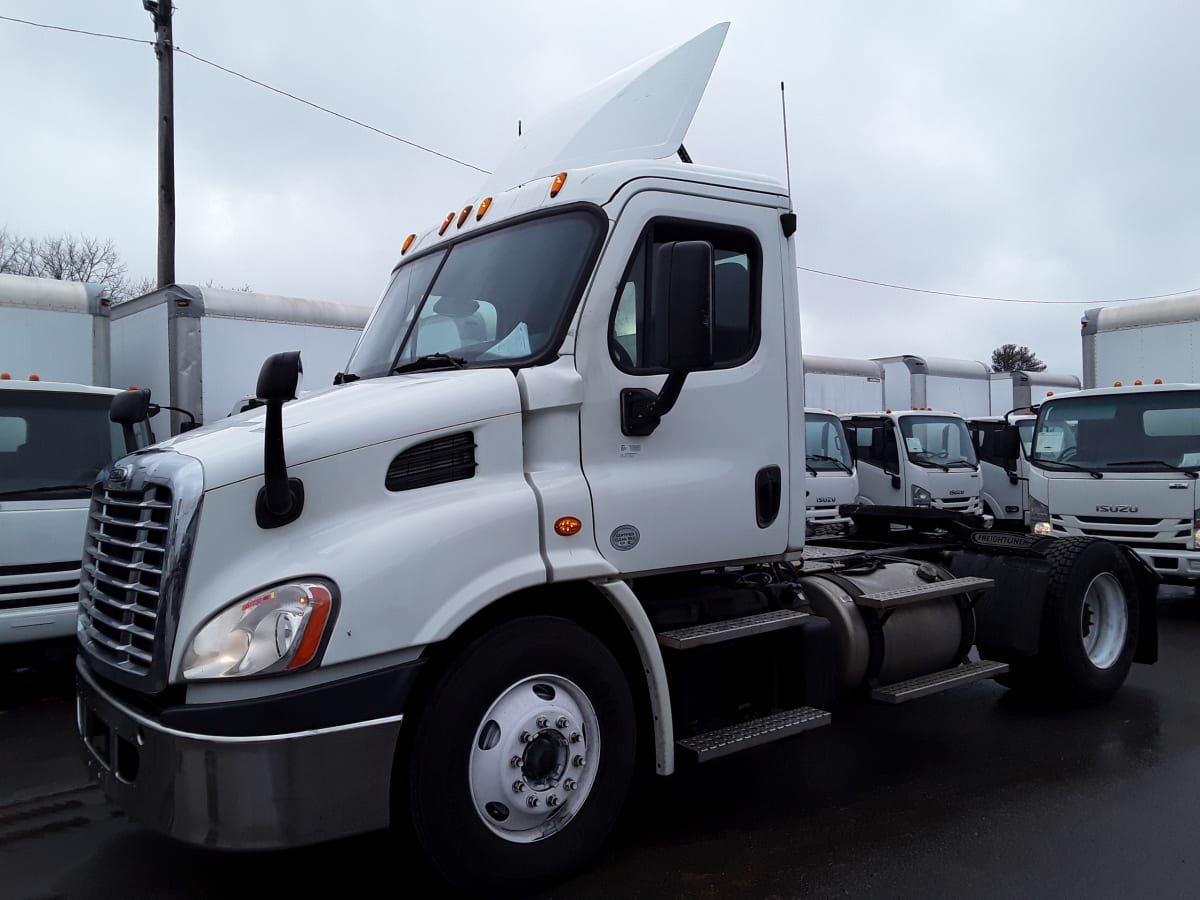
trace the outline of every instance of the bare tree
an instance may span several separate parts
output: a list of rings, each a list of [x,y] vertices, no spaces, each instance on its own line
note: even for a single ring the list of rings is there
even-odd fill
[[[108,286],[114,302],[120,302],[129,298],[134,285],[129,279],[127,266],[112,241],[84,235],[47,236],[39,239],[14,235],[6,227],[0,230],[0,272],[4,273],[102,284]]]
[[[1046,367],[1026,345],[1019,346],[1012,343],[1006,343],[995,349],[992,354],[992,372],[1028,371],[1033,372],[1039,372],[1044,371]]]

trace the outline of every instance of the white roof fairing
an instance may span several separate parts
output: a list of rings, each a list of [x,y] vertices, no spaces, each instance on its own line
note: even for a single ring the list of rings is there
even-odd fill
[[[714,26],[687,41],[654,54],[623,69],[541,119],[534,120],[479,190],[478,196],[490,196],[556,172],[633,159],[660,159],[676,154],[691,123],[721,49],[730,23],[726,22]]]

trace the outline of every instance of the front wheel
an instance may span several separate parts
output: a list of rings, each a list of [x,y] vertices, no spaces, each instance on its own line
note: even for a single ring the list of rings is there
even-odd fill
[[[467,890],[526,889],[561,878],[587,864],[602,847],[622,810],[634,767],[636,738],[634,706],[625,676],[613,654],[595,636],[568,620],[545,615],[511,622],[494,629],[464,648],[439,678],[417,718],[405,781],[415,833],[427,855],[450,883]]]

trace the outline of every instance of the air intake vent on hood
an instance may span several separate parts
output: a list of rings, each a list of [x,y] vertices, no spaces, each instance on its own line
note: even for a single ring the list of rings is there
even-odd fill
[[[473,433],[467,432],[443,437],[412,446],[397,456],[389,466],[385,482],[387,489],[393,491],[409,490],[473,477],[477,466]]]

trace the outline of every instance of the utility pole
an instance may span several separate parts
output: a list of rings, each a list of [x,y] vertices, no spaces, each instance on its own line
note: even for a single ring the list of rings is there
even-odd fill
[[[171,0],[142,0],[144,9],[151,14],[155,26],[156,36],[154,47],[159,73],[158,167],[159,171],[158,202],[158,235],[157,286],[160,288],[175,282],[175,186],[173,156],[173,58],[172,11]]]

